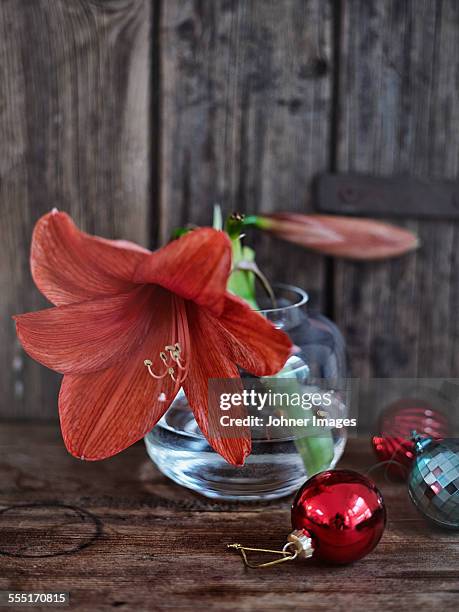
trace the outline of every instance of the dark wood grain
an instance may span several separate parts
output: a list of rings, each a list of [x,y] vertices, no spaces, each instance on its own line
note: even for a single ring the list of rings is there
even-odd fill
[[[323,174],[318,177],[314,203],[316,210],[324,213],[353,215],[367,217],[384,217],[391,216],[404,218],[442,220],[459,220],[459,181],[434,180],[428,177],[418,178],[411,176],[382,176],[355,174]]]
[[[148,236],[149,191],[149,152],[150,0],[114,0],[103,2],[84,0],[6,0],[0,3],[0,181],[0,317],[2,321],[0,336],[0,387],[2,391],[0,414],[18,417],[55,415],[58,377],[24,356],[17,341],[11,314],[42,308],[46,303],[34,287],[29,271],[28,254],[33,225],[40,215],[55,207],[69,212],[80,226],[88,231],[112,238],[126,238],[145,244]]]
[[[339,110],[337,120],[336,170],[340,172],[361,172],[384,176],[405,173],[422,178],[457,179],[459,170],[458,142],[459,134],[459,106],[456,101],[459,81],[459,4],[453,0],[435,2],[416,0],[379,2],[375,0],[345,0],[341,4],[339,83]],[[346,334],[354,376],[458,376],[459,297],[458,224],[449,221],[421,222],[412,221],[403,223],[419,234],[422,247],[417,253],[389,262],[366,264],[337,263],[335,267],[335,318]]]
[[[67,591],[71,593],[71,609],[97,612],[113,608],[125,610],[199,610],[204,606],[210,610],[395,610],[418,607],[427,610],[457,610],[459,533],[451,531],[442,531],[427,524],[409,501],[405,485],[388,483],[379,471],[371,472],[384,494],[388,513],[388,524],[380,544],[369,556],[353,565],[338,567],[320,565],[312,561],[292,563],[268,570],[245,570],[238,555],[227,550],[225,544],[235,541],[267,547],[281,547],[289,530],[289,498],[265,504],[234,504],[210,501],[173,484],[154,469],[141,443],[109,461],[94,463],[80,462],[67,455],[56,426],[11,424],[0,425],[0,550],[0,589]],[[342,465],[364,472],[374,463],[368,439],[349,441]]]
[[[200,2],[169,0],[162,3],[160,51],[161,83],[161,238],[166,240],[174,226],[186,223],[210,224],[214,203],[220,203],[226,213],[236,211],[253,213],[280,210],[303,211],[309,208],[308,195],[312,176],[328,167],[332,84],[332,57],[331,48],[332,16],[331,3],[317,0],[295,0],[252,2],[247,0]],[[269,276],[285,282],[296,282],[312,293],[318,304],[323,303],[324,261],[319,257],[269,239],[256,241],[260,264]]]

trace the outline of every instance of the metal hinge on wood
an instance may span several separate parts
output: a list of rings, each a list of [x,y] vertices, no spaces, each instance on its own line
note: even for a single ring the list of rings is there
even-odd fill
[[[318,177],[316,189],[315,207],[318,212],[333,214],[345,214],[372,217],[390,217],[388,216],[439,219],[459,219],[459,182],[422,179],[402,176],[386,177],[346,174],[325,174]]]

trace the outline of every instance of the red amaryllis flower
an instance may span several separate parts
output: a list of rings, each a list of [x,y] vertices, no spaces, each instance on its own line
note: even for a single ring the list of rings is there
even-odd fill
[[[270,232],[282,239],[330,256],[360,260],[375,260],[399,256],[415,249],[419,246],[417,237],[411,231],[390,224],[368,219],[329,215],[306,215],[295,213],[277,213],[269,215],[255,217],[255,226]]]
[[[137,441],[148,432],[165,412],[182,385],[200,428],[211,444],[229,463],[240,465],[251,451],[250,433],[231,436],[209,430],[208,380],[212,378],[239,378],[238,365],[256,375],[272,375],[282,368],[292,347],[289,338],[239,299],[225,291],[231,265],[231,245],[226,233],[207,228],[197,229],[153,253],[131,243],[107,240],[78,231],[68,214],[52,211],[37,222],[32,239],[31,267],[36,286],[56,307],[15,317],[18,336],[24,348],[35,360],[64,375],[59,396],[59,413],[64,441],[70,453],[82,459],[95,460],[112,456]]]

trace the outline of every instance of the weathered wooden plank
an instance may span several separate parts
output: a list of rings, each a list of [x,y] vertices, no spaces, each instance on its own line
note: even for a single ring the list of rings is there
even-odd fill
[[[316,210],[324,213],[358,215],[367,217],[390,216],[417,219],[440,219],[459,220],[459,182],[402,176],[383,177],[357,174],[323,174],[318,179],[314,203]]]
[[[138,444],[119,456],[103,462],[88,463],[75,460],[66,453],[56,427],[3,424],[0,433],[0,588],[28,591],[70,591],[72,610],[106,610],[113,607],[125,610],[219,610],[377,610],[419,607],[425,609],[457,610],[459,551],[457,533],[429,526],[410,503],[405,484],[385,481],[382,471],[372,472],[384,496],[388,512],[387,528],[378,547],[362,561],[338,568],[311,561],[295,562],[267,570],[245,570],[238,555],[227,550],[226,543],[239,542],[268,548],[282,546],[290,529],[290,498],[262,504],[228,504],[208,500],[173,484],[158,473],[147,458],[143,444]],[[374,462],[368,439],[350,440],[341,465],[365,472]]]
[[[0,6],[0,193],[1,218],[0,241],[0,314],[2,321],[0,336],[0,387],[2,391],[0,414],[15,417],[44,417],[55,415],[58,378],[25,356],[16,340],[11,314],[42,308],[46,303],[34,287],[29,273],[28,252],[33,225],[39,216],[55,206],[69,212],[82,227],[91,232],[114,238],[122,237],[145,243],[147,239],[149,160],[149,126],[150,0],[115,0],[106,2],[37,0],[5,0]]]
[[[210,224],[214,202],[220,203],[226,212],[236,211],[252,213],[261,211],[288,210],[303,211],[308,208],[307,196],[312,175],[327,168],[330,130],[332,57],[331,50],[332,11],[330,2],[296,0],[252,2],[248,0],[201,2],[169,1],[162,3],[161,38],[161,238],[166,241],[172,228],[185,223]],[[324,285],[324,262],[319,256],[305,254],[301,249],[265,240],[257,240],[259,260],[270,277],[303,285],[317,297]]]
[[[342,5],[340,43],[339,94],[336,171],[385,175],[408,173],[423,178],[456,179],[459,171],[459,106],[456,101],[459,82],[459,5],[453,0],[434,2],[419,0],[377,2],[373,0],[345,0]],[[356,376],[457,376],[459,371],[458,345],[459,329],[459,306],[458,225],[451,222],[413,222],[403,223],[419,233],[422,247],[419,252],[391,262],[370,264],[338,263],[335,268],[335,316],[346,335]]]

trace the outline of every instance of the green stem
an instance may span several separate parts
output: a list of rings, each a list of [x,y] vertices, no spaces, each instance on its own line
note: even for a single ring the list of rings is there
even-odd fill
[[[255,291],[255,276],[252,270],[244,269],[243,262],[254,263],[255,254],[251,248],[242,246],[240,238],[231,239],[233,258],[233,270],[229,278],[227,287],[229,291],[245,300],[255,311],[259,308],[256,300]]]
[[[244,227],[255,227],[262,230],[266,230],[271,228],[273,224],[272,220],[262,216],[256,215],[250,215],[243,218],[243,223]]]
[[[245,216],[235,214],[227,218],[225,225],[225,230],[231,239],[233,260],[233,269],[228,282],[228,290],[242,298],[254,309],[258,309],[255,293],[255,287],[256,277],[258,277],[273,301],[273,307],[276,307],[274,294],[268,281],[255,264],[255,252],[250,248],[242,245],[241,240],[244,227],[256,227],[260,229],[269,229],[272,223],[270,219],[256,215]],[[302,459],[306,471],[309,476],[327,468],[333,459],[334,451],[332,435],[330,431],[311,431],[312,425],[305,427],[297,427],[293,428],[294,439],[297,450]],[[289,405],[287,412],[289,417],[297,419],[301,418],[312,417],[311,411],[307,412],[300,407]],[[289,378],[288,392],[301,394],[303,388],[296,378]],[[292,369],[287,364],[284,368],[275,378],[287,378]],[[216,215],[214,210],[214,227],[222,221],[218,218],[219,207]],[[273,378],[269,378],[269,384],[273,385]],[[285,391],[285,381],[282,389]]]
[[[318,428],[308,423],[307,425],[293,427],[292,431],[296,448],[301,458],[308,476],[309,477],[329,467],[334,455],[334,450],[333,439],[331,431],[324,428]],[[297,394],[301,396],[304,391],[304,385],[301,385],[297,379],[288,377],[291,370],[288,362],[283,370],[276,377],[280,381],[284,378],[284,384],[280,386],[283,393],[288,392],[290,395]],[[290,401],[287,407],[282,406],[282,410],[287,418],[300,419],[309,418],[312,422],[312,410],[305,411],[301,406],[292,405]],[[286,381],[288,381],[288,391],[286,391],[285,386]]]

